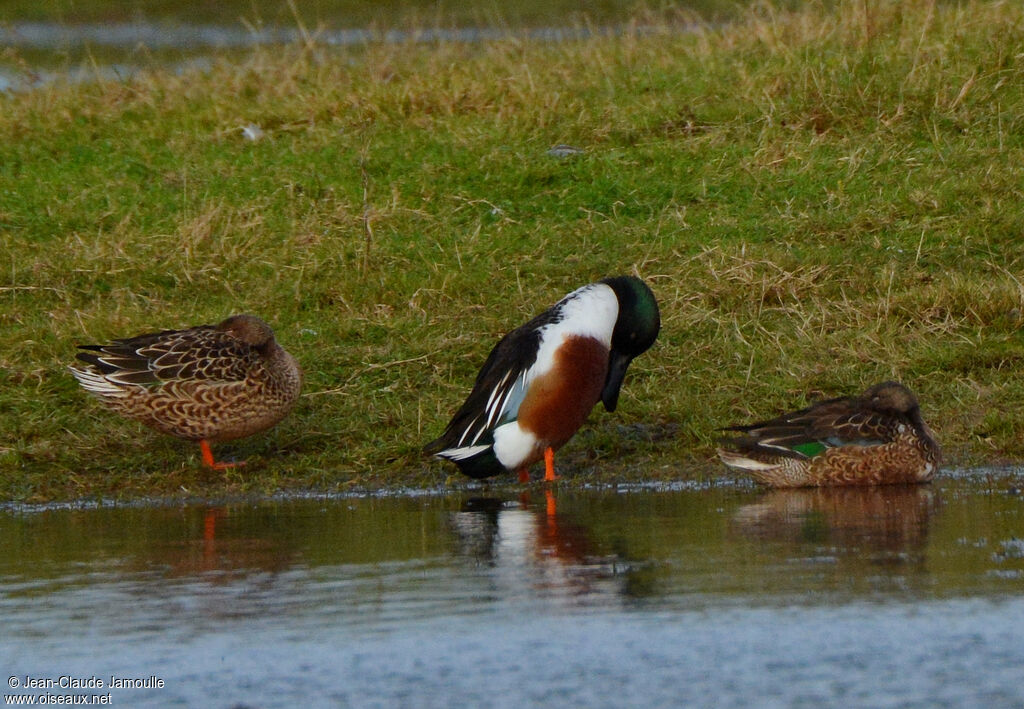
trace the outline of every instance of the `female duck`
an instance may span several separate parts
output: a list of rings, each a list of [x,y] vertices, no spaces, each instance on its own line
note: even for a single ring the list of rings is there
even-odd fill
[[[746,434],[723,441],[727,448],[718,450],[720,458],[728,466],[749,472],[759,482],[775,487],[866,485],[925,482],[931,479],[941,462],[941,450],[932,432],[922,419],[917,399],[909,389],[897,382],[885,382],[874,386],[858,397],[830,399],[768,421],[727,428]]]
[[[216,462],[208,444],[242,438],[272,427],[288,414],[298,398],[302,381],[301,371],[295,359],[278,344],[269,325],[253,315],[235,315],[218,324],[139,335],[104,345],[82,345],[76,359],[86,364],[69,367],[81,385],[113,411],[170,435],[199,443],[205,464],[214,468],[227,468],[241,463]]]

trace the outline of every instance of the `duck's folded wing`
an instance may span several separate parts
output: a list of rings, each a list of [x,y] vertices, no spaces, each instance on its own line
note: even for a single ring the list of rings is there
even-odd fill
[[[253,348],[229,334],[208,326],[180,331],[166,331],[117,340],[108,345],[83,345],[76,358],[91,365],[111,383],[130,385],[155,385],[174,381],[197,380],[233,382],[245,380],[259,356]]]
[[[891,421],[888,417],[858,407],[855,401],[848,399],[833,399],[821,402],[805,409],[753,424],[730,427],[726,430],[742,432],[746,435],[733,438],[727,442],[741,449],[766,449],[778,454],[799,457],[813,456],[826,448],[847,445],[874,445],[887,440]]]
[[[456,413],[441,436],[424,447],[427,453],[438,453],[451,449],[468,449],[489,446],[493,441],[493,431],[497,426],[515,420],[531,379],[531,370],[536,361],[540,335],[536,329],[524,326],[506,335],[492,350],[480,371],[470,394],[462,406]]]

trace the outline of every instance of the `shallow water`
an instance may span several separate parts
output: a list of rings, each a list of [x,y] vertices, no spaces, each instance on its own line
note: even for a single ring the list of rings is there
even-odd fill
[[[1024,497],[1019,492],[1024,473],[951,474],[928,486],[861,490],[766,492],[743,486],[680,486],[582,490],[470,491],[407,496],[325,498],[175,507],[10,508],[0,513],[0,618],[0,668],[17,681],[51,679],[57,686],[34,694],[110,693],[112,705],[128,706],[682,706],[1024,706]],[[163,688],[77,690],[59,688],[60,678],[158,678]]]
[[[10,65],[0,55],[0,92],[25,90],[61,79],[72,82],[103,80],[126,80],[157,65],[174,73],[208,68],[213,63],[210,52],[259,46],[297,44],[305,40],[304,30],[289,27],[199,26],[135,21],[95,24],[67,24],[52,22],[18,22],[0,25],[0,47],[18,48],[31,51],[36,62],[28,72],[22,66]],[[623,27],[560,27],[554,26],[515,30],[484,27],[446,28],[426,28],[419,30],[322,29],[314,33],[319,46],[356,46],[374,43],[470,43],[513,38],[553,42],[621,34]],[[151,52],[173,51],[178,58],[155,61]],[[643,34],[647,29],[632,27],[631,31]],[[70,57],[76,57],[76,62],[69,65]],[[60,69],[47,69],[53,63]],[[92,51],[87,55],[82,54],[88,47]]]

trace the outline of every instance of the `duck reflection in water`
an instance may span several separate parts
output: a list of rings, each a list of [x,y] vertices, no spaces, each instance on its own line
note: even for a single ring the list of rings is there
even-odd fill
[[[226,510],[222,507],[211,507],[204,510],[203,531],[203,557],[204,563],[209,568],[213,568],[216,564],[217,559],[216,544],[216,530],[217,520],[226,516]]]
[[[487,497],[466,498],[459,511],[451,514],[451,526],[459,554],[475,561],[494,582],[495,590],[513,596],[525,586],[533,591],[542,590],[555,597],[579,600],[587,596],[628,593],[629,577],[636,569],[618,555],[604,552],[587,528],[565,513],[558,512],[555,490],[545,489],[543,503],[533,501],[529,492],[522,493],[517,500]]]
[[[241,506],[211,505],[212,506],[186,508],[181,525],[181,535],[157,539],[147,547],[144,554],[131,562],[128,566],[148,569],[161,568],[167,578],[184,579],[195,578],[218,585],[226,585],[250,577],[268,580],[294,564],[297,552],[286,540],[268,538],[258,531],[259,525],[266,522],[260,518],[260,511]]]
[[[733,526],[745,536],[764,541],[787,542],[802,546],[810,545],[816,554],[825,546],[832,553],[841,556],[866,558],[873,563],[916,563],[923,560],[931,517],[939,506],[933,489],[916,485],[880,487],[818,488],[781,489],[768,492],[755,503],[743,506],[733,516]]]

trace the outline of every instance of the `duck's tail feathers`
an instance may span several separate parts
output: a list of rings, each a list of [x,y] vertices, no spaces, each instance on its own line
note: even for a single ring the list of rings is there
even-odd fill
[[[483,444],[451,448],[440,448],[442,438],[425,445],[424,451],[437,457],[451,461],[458,465],[462,473],[473,478],[487,478],[506,472],[505,467],[496,459],[492,444]]]
[[[724,464],[730,467],[750,471],[765,471],[772,470],[779,465],[775,463],[763,460],[759,460],[741,453],[720,448],[717,452],[720,458]]]
[[[84,389],[89,393],[102,399],[115,398],[125,395],[123,388],[112,382],[101,372],[91,367],[80,369],[69,365],[68,368]]]

